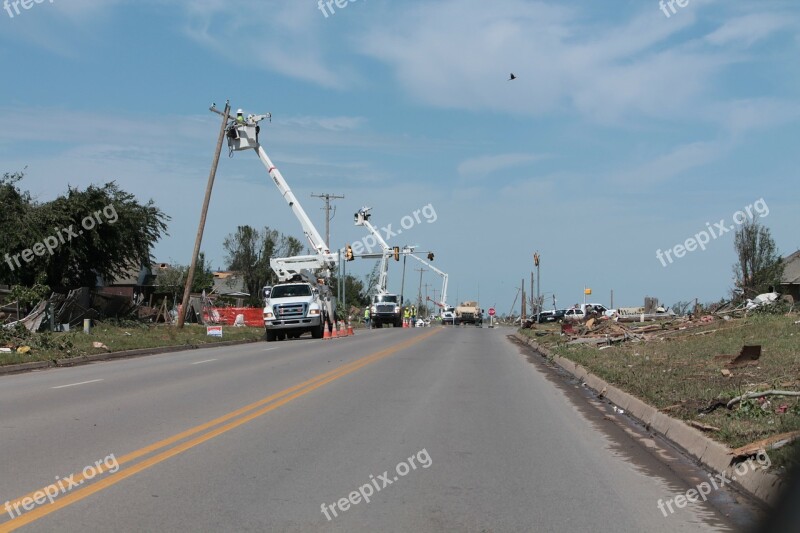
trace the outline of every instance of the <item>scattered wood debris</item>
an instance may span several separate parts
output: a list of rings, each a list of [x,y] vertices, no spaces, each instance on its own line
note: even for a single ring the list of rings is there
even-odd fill
[[[731,451],[734,460],[755,455],[763,450],[773,450],[778,449],[800,438],[800,430],[776,435],[751,443]]]
[[[715,431],[720,431],[720,428],[713,426],[705,424],[692,420],[688,422],[691,426],[704,431],[714,432]]]

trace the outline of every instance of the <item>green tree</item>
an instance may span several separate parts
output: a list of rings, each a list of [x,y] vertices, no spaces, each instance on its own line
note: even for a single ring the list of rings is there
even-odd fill
[[[152,264],[151,247],[166,233],[168,217],[150,201],[145,204],[139,203],[133,195],[122,190],[113,182],[100,186],[90,186],[83,191],[69,186],[67,193],[49,202],[39,203],[33,201],[29,193],[20,190],[17,183],[24,177],[19,173],[3,175],[0,186],[0,250],[6,252],[0,265],[0,282],[31,287],[44,276],[44,284],[59,292],[65,292],[73,288],[97,286],[98,278],[108,280],[129,269]]]
[[[346,274],[344,279],[345,283],[345,292],[346,302],[345,309],[350,309],[351,307],[362,308],[366,305],[368,305],[370,300],[366,290],[364,281],[361,280],[350,274]],[[338,277],[332,274],[330,283],[334,291],[339,286]]]
[[[156,276],[156,284],[159,288],[161,292],[168,292],[173,294],[173,297],[178,303],[182,297],[188,274],[189,267],[185,265],[173,264],[169,268],[159,271]],[[200,293],[204,290],[208,291],[214,286],[214,277],[213,272],[210,266],[206,264],[205,254],[202,252],[199,253],[191,289],[191,293]]]
[[[754,296],[768,291],[770,287],[777,288],[780,283],[784,268],[781,257],[771,236],[769,229],[754,221],[745,222],[735,233],[735,247],[738,259],[733,268],[735,279],[736,287],[743,292],[744,297],[750,298]]]
[[[247,301],[249,305],[260,306],[262,302],[261,295],[261,290],[264,286],[273,285],[279,281],[270,266],[270,259],[274,257],[289,257],[298,255],[302,252],[303,246],[299,240],[291,236],[284,235],[275,230],[265,226],[261,231],[247,225],[237,227],[236,231],[225,238],[223,244],[226,253],[227,269],[233,271],[241,273],[244,279],[246,289],[250,296]]]

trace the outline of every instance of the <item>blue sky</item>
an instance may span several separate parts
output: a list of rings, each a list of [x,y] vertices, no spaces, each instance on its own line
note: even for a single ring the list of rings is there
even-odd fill
[[[437,222],[417,224],[390,240],[391,245],[413,244],[436,252],[435,264],[450,275],[449,301],[475,299],[508,313],[522,278],[528,283],[535,249],[541,254],[541,290],[561,308],[582,300],[584,285],[595,291],[590,300],[619,305],[640,305],[646,295],[670,305],[680,300],[712,301],[727,295],[732,283],[733,231],[663,266],[655,251],[672,249],[715,223],[761,200],[761,222],[769,228],[784,256],[800,248],[798,185],[800,122],[800,5],[795,1],[691,1],[666,17],[657,0],[580,1],[470,0],[415,1],[357,0],[325,17],[315,1],[47,0],[16,12],[0,11],[0,155],[3,172],[27,169],[23,185],[44,201],[75,187],[114,180],[144,201],[151,198],[172,218],[169,233],[153,250],[158,261],[189,262],[219,123],[207,109],[214,102],[274,116],[261,133],[262,143],[322,232],[322,202],[311,193],[343,194],[331,226],[333,248],[362,239],[365,230],[353,225],[352,214],[363,205],[372,206],[374,225],[399,227],[404,216],[431,203]],[[269,226],[301,238],[300,227],[254,154],[241,153],[221,160],[202,248],[215,266],[224,267],[223,239],[239,225]],[[399,291],[402,263],[390,265],[389,288]],[[348,271],[366,275],[374,262],[361,260],[348,264]],[[425,272],[423,282],[440,289],[439,277]],[[405,271],[415,296],[419,276]]]

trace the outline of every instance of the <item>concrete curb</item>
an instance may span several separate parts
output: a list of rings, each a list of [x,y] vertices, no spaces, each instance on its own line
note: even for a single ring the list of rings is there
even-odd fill
[[[540,346],[532,339],[515,332],[516,338],[553,361],[563,369],[582,381],[589,387],[598,393],[605,390],[604,397],[651,430],[661,435],[712,471],[725,474],[728,479],[735,479],[734,484],[757,499],[769,505],[775,504],[781,492],[782,482],[781,477],[759,470],[749,470],[747,475],[737,475],[732,460],[732,450],[708,437],[700,431],[688,425],[683,421],[669,416],[632,395],[627,393],[597,377],[582,366],[566,358],[555,355],[548,349]]]
[[[205,344],[172,346],[156,347],[95,354],[49,361],[30,362],[20,364],[0,366],[0,375],[4,375],[55,367],[64,367],[122,358],[151,355],[196,349],[214,348],[259,342],[261,340],[240,340],[236,341],[224,341]]]
[[[32,362],[0,366],[0,375],[5,374],[11,374],[24,372],[34,370],[50,367],[53,364],[49,361],[36,361]]]

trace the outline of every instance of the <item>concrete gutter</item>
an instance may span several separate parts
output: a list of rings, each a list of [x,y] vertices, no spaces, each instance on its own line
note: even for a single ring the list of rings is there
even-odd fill
[[[256,342],[260,342],[260,339],[250,340],[225,341],[203,344],[156,347],[103,353],[46,361],[32,362],[0,366],[0,375],[4,375],[56,367],[64,367],[116,359],[182,351],[193,349],[199,349],[223,347]]]
[[[723,444],[719,443],[682,421],[671,417],[630,394],[608,383],[590,372],[582,366],[566,358],[553,354],[550,350],[539,345],[532,339],[515,332],[515,337],[549,359],[584,383],[590,388],[620,408],[644,425],[648,430],[656,433],[667,439],[713,472],[724,474],[738,487],[762,502],[772,506],[776,503],[781,491],[783,480],[778,476],[759,469],[749,470],[747,475],[737,475],[732,461],[733,457],[732,450]]]

